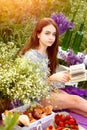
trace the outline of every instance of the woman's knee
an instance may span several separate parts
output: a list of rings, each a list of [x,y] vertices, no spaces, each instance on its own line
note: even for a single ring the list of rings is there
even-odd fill
[[[81,99],[82,98],[77,95],[70,95],[69,100],[71,100],[72,105],[78,106],[79,102],[80,104]]]

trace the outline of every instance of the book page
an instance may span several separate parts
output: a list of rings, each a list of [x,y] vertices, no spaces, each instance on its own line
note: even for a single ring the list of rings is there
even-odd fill
[[[78,65],[74,65],[70,66],[70,74],[71,80],[69,81],[77,82],[86,81],[87,80],[86,77],[86,71],[85,64],[76,64]]]

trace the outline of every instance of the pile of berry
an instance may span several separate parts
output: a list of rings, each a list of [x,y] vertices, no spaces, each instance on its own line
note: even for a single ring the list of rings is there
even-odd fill
[[[78,124],[74,118],[69,114],[64,115],[66,114],[56,114],[54,118],[54,125],[56,130],[63,130],[65,128],[69,128],[71,130],[78,130],[79,128],[78,129]]]

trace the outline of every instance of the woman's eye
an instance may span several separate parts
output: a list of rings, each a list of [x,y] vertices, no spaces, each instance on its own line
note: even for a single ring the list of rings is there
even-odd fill
[[[53,36],[56,36],[56,33],[54,33]]]
[[[56,33],[45,32],[45,35],[51,35],[56,36]]]
[[[48,32],[44,33],[47,35],[50,33]]]

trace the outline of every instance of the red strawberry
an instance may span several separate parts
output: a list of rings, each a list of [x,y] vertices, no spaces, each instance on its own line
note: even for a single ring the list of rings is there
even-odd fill
[[[70,122],[67,120],[66,119],[64,123],[67,124]]]
[[[73,130],[78,130],[78,125],[72,124],[71,123],[70,128]]]
[[[52,130],[53,128],[53,126],[51,124],[48,128],[50,129],[48,130]]]
[[[64,127],[65,126],[63,122],[61,120],[59,123],[59,126]]]
[[[57,126],[59,123],[59,115],[57,115],[59,114],[55,115],[54,121],[56,124]]]
[[[72,118],[69,120],[70,124],[74,124],[72,125],[76,124],[74,119]]]
[[[59,118],[60,120],[65,116],[63,114],[59,114]]]
[[[65,119],[69,120],[71,117],[68,113],[65,117]]]
[[[61,116],[61,121],[65,122],[65,120],[66,120],[64,115]]]
[[[59,114],[57,114],[56,113],[55,118],[59,118]]]
[[[74,128],[76,130],[78,130],[78,125],[75,125]]]

